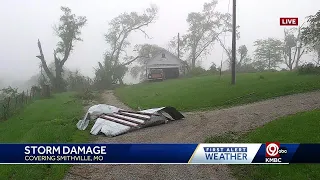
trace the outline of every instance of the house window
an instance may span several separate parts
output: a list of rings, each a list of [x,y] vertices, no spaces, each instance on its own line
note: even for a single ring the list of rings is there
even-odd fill
[[[162,58],[165,58],[165,54],[163,52],[162,54]]]

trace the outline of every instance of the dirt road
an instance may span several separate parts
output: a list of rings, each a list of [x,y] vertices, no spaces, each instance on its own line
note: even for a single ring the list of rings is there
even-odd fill
[[[176,142],[199,143],[203,142],[206,137],[214,135],[218,135],[229,131],[240,132],[253,129],[277,118],[303,111],[315,109],[320,109],[320,91],[307,93],[292,95],[241,106],[218,110],[201,112],[184,113],[186,119],[159,126],[151,127],[112,138],[108,138],[103,136],[98,137],[97,143],[104,142],[104,143],[115,142],[164,142]],[[173,179],[177,180],[198,179],[227,180],[232,178],[226,165],[77,165],[72,167],[65,179],[118,179],[122,180],[141,179]],[[128,108],[114,97],[113,93],[109,91],[103,95],[106,100],[106,104],[111,104],[123,108]]]

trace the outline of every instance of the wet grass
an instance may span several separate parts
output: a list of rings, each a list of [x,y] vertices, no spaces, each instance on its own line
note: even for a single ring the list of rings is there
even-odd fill
[[[292,143],[319,143],[320,141],[319,129],[320,125],[320,109],[308,112],[301,113],[278,119],[269,123],[264,126],[250,132],[243,134],[236,134],[231,132],[220,136],[211,137],[207,138],[205,142],[210,143],[262,143],[269,142]],[[277,179],[286,180],[292,180],[309,179],[311,180],[320,179],[320,166],[316,164],[292,164],[288,165],[230,165],[234,176],[238,179],[245,180],[279,180]]]
[[[116,89],[116,94],[120,99],[123,102],[134,109],[143,108],[142,109],[166,106],[172,106],[182,111],[189,111],[211,109],[219,107],[226,107],[249,103],[280,96],[317,90],[320,90],[320,76],[314,75],[299,75],[294,72],[266,72],[262,73],[249,73],[237,74],[236,85],[230,85],[231,75],[225,75],[220,78],[216,75],[188,78],[184,78],[172,80],[168,80],[163,82],[145,83],[134,85]]]
[[[0,122],[0,143],[46,143],[89,142],[89,133],[85,131],[79,131],[76,126],[77,121],[83,117],[83,109],[82,102],[74,97],[74,93],[63,93],[61,94],[54,95],[54,97],[49,99],[37,100],[23,109],[22,111],[5,121]],[[68,165],[0,165],[0,179],[62,179],[70,166]]]

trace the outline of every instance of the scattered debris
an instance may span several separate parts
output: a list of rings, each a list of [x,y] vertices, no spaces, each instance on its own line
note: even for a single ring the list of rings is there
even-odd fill
[[[164,124],[170,121],[183,119],[185,117],[173,107],[165,107],[149,109],[144,110],[140,111],[130,111],[121,109],[114,106],[103,104],[98,104],[90,107],[83,120],[79,120],[76,127],[80,130],[85,130],[89,124],[90,120],[96,120],[90,132],[91,134],[96,135],[100,133],[100,132],[108,136],[114,137],[128,132],[143,128],[157,125]]]

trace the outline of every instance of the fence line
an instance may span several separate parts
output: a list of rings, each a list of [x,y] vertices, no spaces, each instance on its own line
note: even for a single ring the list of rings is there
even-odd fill
[[[40,97],[33,91],[28,91],[27,89],[26,93],[24,90],[22,93],[17,94],[13,96],[6,97],[2,100],[0,100],[0,120],[6,120],[13,115],[19,110],[23,108],[26,105],[30,103],[37,97]]]

